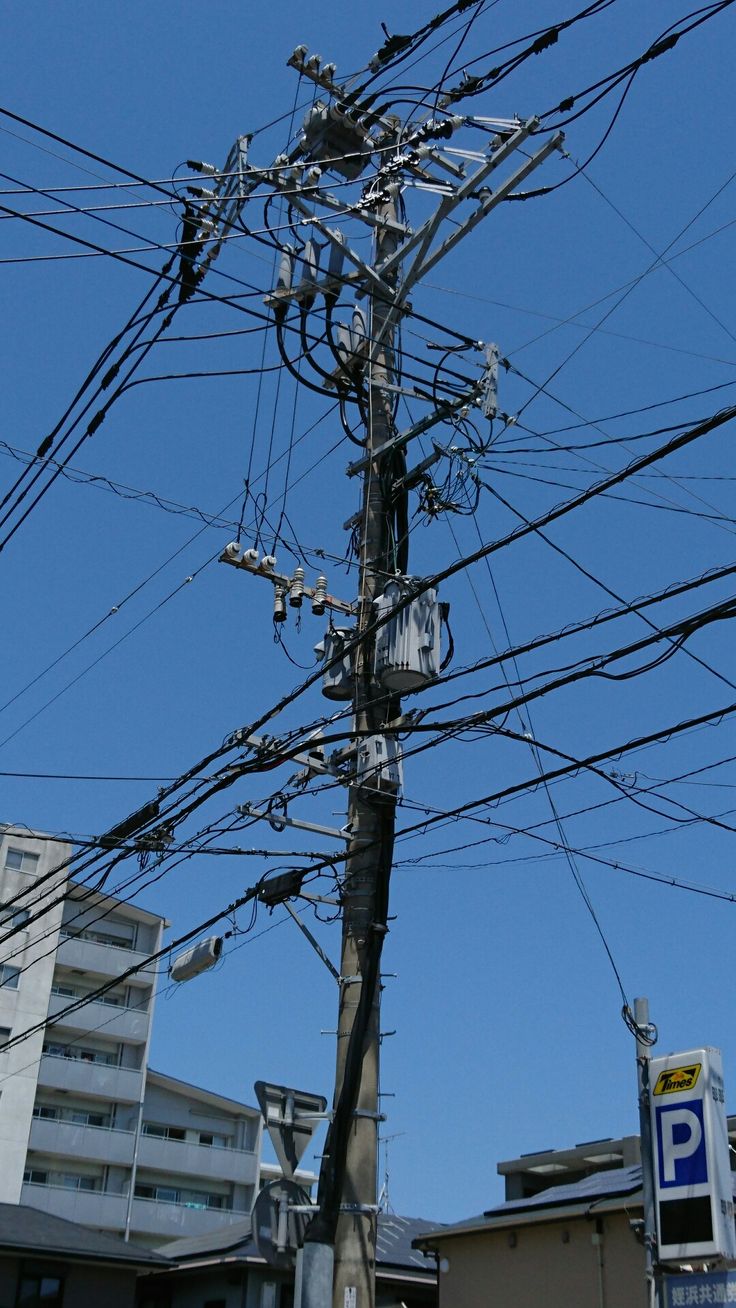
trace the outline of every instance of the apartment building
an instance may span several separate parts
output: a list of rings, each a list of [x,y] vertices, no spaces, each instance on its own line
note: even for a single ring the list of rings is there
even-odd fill
[[[68,880],[64,871],[53,872],[70,855],[72,847],[17,828],[0,828],[0,917],[5,928],[22,928],[0,939],[0,1042],[29,1029],[33,1032],[21,1044],[0,1052],[0,1202],[22,1204],[148,1245],[179,1237],[210,1234],[249,1215],[261,1178],[261,1117],[258,1109],[148,1068],[156,973],[146,960],[160,948],[165,922],[156,915]],[[133,969],[132,973],[97,999],[84,1001],[97,987]],[[46,910],[40,920],[32,920],[40,907]]]

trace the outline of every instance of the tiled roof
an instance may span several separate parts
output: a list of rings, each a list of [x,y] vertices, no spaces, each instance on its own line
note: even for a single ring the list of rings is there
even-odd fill
[[[377,1252],[377,1264],[379,1268],[409,1269],[426,1272],[434,1270],[422,1253],[412,1248],[412,1242],[427,1232],[437,1229],[437,1224],[421,1219],[407,1218],[381,1212],[378,1217]],[[159,1246],[161,1253],[177,1262],[220,1256],[246,1260],[259,1257],[251,1235],[251,1219],[245,1219],[219,1232],[204,1236],[178,1239]]]
[[[100,1233],[78,1224],[25,1205],[0,1203],[0,1249],[33,1252],[39,1255],[49,1254],[136,1266],[165,1266],[165,1258],[154,1252],[110,1235]]]
[[[573,1183],[552,1186],[528,1198],[508,1201],[484,1212],[485,1217],[497,1216],[517,1211],[534,1210],[548,1206],[588,1202],[600,1198],[630,1193],[641,1187],[641,1166],[637,1164],[628,1167],[602,1170]]]

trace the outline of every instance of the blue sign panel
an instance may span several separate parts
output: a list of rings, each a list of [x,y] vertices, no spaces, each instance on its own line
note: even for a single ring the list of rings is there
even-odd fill
[[[659,1175],[659,1184],[662,1190],[677,1187],[685,1187],[708,1183],[708,1173],[702,1099],[694,1099],[674,1105],[656,1104],[656,1129]]]
[[[671,1276],[664,1276],[663,1283],[665,1308],[690,1308],[694,1305],[700,1306],[706,1304],[736,1304],[736,1271],[718,1271],[709,1273]]]

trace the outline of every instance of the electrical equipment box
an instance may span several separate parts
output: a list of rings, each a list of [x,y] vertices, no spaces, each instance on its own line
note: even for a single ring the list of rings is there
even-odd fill
[[[171,980],[179,982],[187,981],[214,966],[221,956],[223,943],[222,937],[210,937],[198,943],[177,957],[170,969]]]
[[[326,665],[336,658],[341,659],[331,667],[327,667],[323,673],[322,692],[325,697],[332,700],[343,701],[351,701],[353,688],[352,669],[352,653],[342,654],[345,646],[355,634],[353,628],[336,628],[332,627],[327,630],[322,641],[314,647],[316,653]]]
[[[329,106],[318,100],[305,117],[301,144],[306,158],[344,176],[350,180],[357,178],[367,165],[374,145],[367,128],[360,120],[360,110],[338,101]]]
[[[362,739],[358,742],[356,758],[356,780],[359,787],[394,797],[398,795],[401,790],[403,782],[403,771],[400,745],[394,736],[382,735],[373,735]]]
[[[441,613],[436,591],[430,588],[414,598],[385,622],[376,632],[375,659],[375,675],[387,690],[400,694],[423,687],[440,673]],[[388,582],[383,592],[375,601],[374,615],[377,621],[383,620],[408,597],[419,579],[398,577]]]

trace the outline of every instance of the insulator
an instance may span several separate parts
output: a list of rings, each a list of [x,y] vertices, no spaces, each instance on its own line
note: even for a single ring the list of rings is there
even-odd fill
[[[312,611],[314,615],[319,616],[324,614],[326,605],[327,583],[327,579],[323,574],[316,578],[314,596],[312,600]]]
[[[274,600],[273,619],[274,623],[281,623],[287,620],[287,612],[285,600],[285,588],[280,585],[276,585],[274,589]]]
[[[187,159],[186,164],[190,170],[212,175],[217,175],[220,171],[217,167],[206,162]]]
[[[337,324],[335,332],[335,343],[336,351],[344,368],[348,368],[352,361],[352,341],[350,329],[346,324],[340,322]]]
[[[287,154],[283,153],[277,155],[274,161],[274,168],[280,168],[289,164],[289,158]]]
[[[316,164],[307,170],[303,179],[303,185],[306,187],[316,187],[319,183],[322,176],[322,170]]]
[[[276,286],[276,291],[290,291],[293,280],[295,258],[293,249],[288,245],[281,256]]]
[[[257,567],[259,560],[259,553],[257,549],[253,548],[249,548],[244,551],[243,556],[243,562],[248,564],[250,566]]]
[[[330,290],[334,295],[339,295],[342,283],[342,272],[344,261],[344,238],[341,232],[333,231],[332,235],[339,239],[331,243],[327,271],[327,279],[328,285],[336,281],[337,285]]]
[[[261,569],[266,572],[273,572],[276,566],[276,556],[272,555],[265,555],[261,562]]]
[[[237,559],[240,553],[240,547],[239,542],[233,541],[226,546],[224,553],[230,559]]]
[[[308,46],[301,44],[296,46],[292,54],[290,62],[301,65],[303,63],[308,50]]]
[[[317,72],[321,64],[322,57],[318,54],[313,54],[306,62],[305,67],[313,72]]]
[[[322,72],[323,77],[325,81],[332,82],[338,68],[334,62],[329,62],[324,65]]]
[[[296,566],[289,589],[289,603],[292,608],[301,608],[302,604],[304,589],[304,569],[300,566]]]
[[[359,357],[367,352],[368,340],[366,317],[364,311],[356,305],[353,311],[351,327],[351,338],[352,352],[354,356]]]
[[[302,258],[302,277],[299,287],[300,299],[305,308],[311,308],[314,302],[316,294],[316,285],[319,268],[319,251],[314,241],[310,239],[306,242]]]

